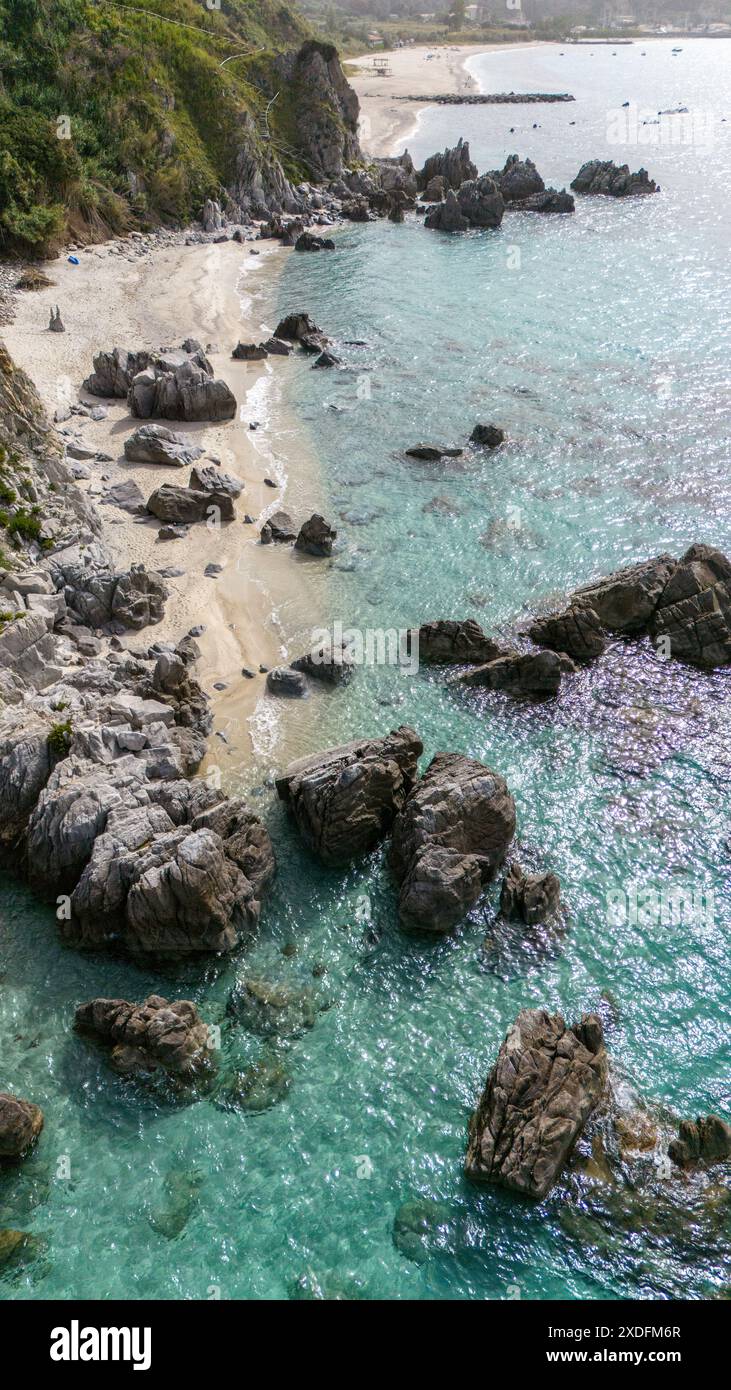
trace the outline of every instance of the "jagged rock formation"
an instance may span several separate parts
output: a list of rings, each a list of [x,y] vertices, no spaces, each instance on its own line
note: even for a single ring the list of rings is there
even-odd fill
[[[468,686],[483,686],[504,692],[513,696],[542,699],[555,695],[558,691],[564,674],[574,669],[569,659],[551,651],[533,652],[519,652],[502,649],[497,657],[485,664],[471,669],[459,675],[456,679],[458,683]]]
[[[528,159],[522,160],[516,155],[510,155],[502,171],[492,171],[491,176],[498,187],[506,204],[516,210],[529,211],[544,213],[572,213],[576,207],[573,197],[564,190],[546,189],[544,182],[532,160]]]
[[[695,1121],[685,1120],[680,1123],[678,1137],[672,1141],[668,1147],[668,1155],[675,1164],[682,1168],[688,1168],[700,1162],[707,1164],[726,1161],[731,1157],[731,1126],[717,1116],[712,1114],[702,1117],[698,1117]]]
[[[617,197],[640,196],[660,192],[658,185],[650,179],[646,169],[631,173],[628,165],[618,166],[612,161],[593,160],[584,164],[570,186],[577,193]]]
[[[100,352],[94,359],[94,373],[84,381],[84,389],[94,395],[126,397],[132,416],[148,419],[153,417],[193,421],[231,419],[236,413],[236,400],[224,380],[214,379],[212,368],[200,345],[190,342],[178,351],[130,353],[117,348],[109,352]]]
[[[308,848],[324,863],[331,866],[345,865],[372,848],[390,829],[396,815],[403,807],[416,778],[417,760],[422,751],[422,744],[412,729],[403,726],[381,739],[359,740],[293,762],[276,780],[277,793],[288,807]]]
[[[498,1184],[539,1201],[551,1190],[606,1087],[607,1063],[601,1022],[596,1015],[584,1015],[579,1023],[567,1028],[562,1017],[539,1010],[523,1010],[508,1032],[470,1122],[465,1174],[471,1180]]]
[[[425,191],[433,179],[438,178],[442,180],[443,193],[449,190],[457,191],[464,182],[478,178],[478,168],[470,159],[469,143],[460,138],[455,147],[446,149],[441,153],[437,153],[427,159],[422,168],[416,175],[417,186]]]
[[[556,652],[564,652],[576,662],[586,663],[600,656],[606,648],[606,637],[597,614],[590,605],[576,602],[560,614],[537,618],[529,629],[529,635],[536,645],[551,649]]]
[[[77,1007],[74,1025],[79,1032],[91,1035],[111,1048],[110,1063],[122,1075],[140,1075],[161,1071],[176,1081],[192,1082],[206,1077],[215,1069],[216,1060],[211,1033],[192,1002],[185,1000],[170,1002],[160,996],[151,995],[140,1005],[123,1000],[99,998]]]
[[[507,919],[519,918],[526,926],[533,926],[547,921],[556,916],[561,906],[561,884],[557,876],[550,872],[526,874],[518,863],[514,862],[510,866],[501,886],[500,915]]]
[[[20,1160],[31,1149],[43,1127],[44,1117],[41,1108],[29,1101],[8,1093],[0,1093],[0,1160]]]
[[[485,175],[462,183],[457,191],[449,190],[443,203],[438,204],[428,212],[424,223],[426,227],[447,232],[461,232],[473,228],[498,228],[502,222],[505,205],[502,195],[490,175]]]
[[[345,685],[350,681],[355,669],[352,651],[345,642],[340,644],[329,642],[319,647],[314,648],[291,662],[291,669],[303,673],[309,677],[330,685]]]
[[[152,354],[143,351],[134,353],[115,347],[111,352],[101,351],[93,359],[94,370],[90,376],[84,380],[82,389],[100,397],[126,399],[132,381],[137,374],[147,368]]]
[[[503,778],[491,769],[459,754],[437,754],[421,779],[414,785],[394,823],[392,857],[393,872],[400,886],[399,913],[405,924],[434,932],[448,931],[473,907],[486,884],[495,876],[515,831],[515,804]]]

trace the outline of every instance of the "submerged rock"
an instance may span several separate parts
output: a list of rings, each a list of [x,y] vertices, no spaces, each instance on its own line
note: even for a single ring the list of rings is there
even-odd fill
[[[323,863],[334,867],[346,864],[374,847],[390,829],[395,816],[403,807],[416,778],[417,760],[424,747],[413,730],[404,725],[381,739],[359,740],[293,762],[275,781],[279,797],[287,804],[306,844]]]
[[[551,1015],[541,1010],[523,1010],[509,1030],[470,1122],[465,1174],[471,1180],[497,1184],[537,1200],[544,1198],[553,1186],[606,1087],[607,1063],[601,1023],[596,1015],[584,1015],[579,1023],[569,1029],[560,1015]]]
[[[400,885],[399,914],[407,925],[434,932],[443,932],[452,928],[475,904],[486,884],[495,876],[515,832],[515,804],[504,780],[498,773],[476,761],[454,753],[438,754],[410,793],[394,824],[392,862],[395,876]]]
[[[124,1075],[140,1075],[161,1071],[174,1081],[189,1082],[207,1079],[216,1067],[213,1039],[208,1026],[201,1018],[196,1007],[191,1001],[181,1000],[170,1003],[160,996],[151,995],[140,1005],[123,1000],[99,998],[77,1007],[74,1024],[78,1031],[89,1034],[111,1047],[110,1061],[115,1070]]]
[[[423,461],[435,461],[443,457],[457,458],[463,454],[463,449],[430,443],[412,445],[404,451],[406,455]]]
[[[407,1258],[418,1264],[423,1264],[435,1254],[444,1253],[454,1253],[457,1245],[457,1230],[454,1212],[446,1203],[431,1198],[416,1198],[404,1203],[396,1212],[393,1225],[393,1239],[395,1247]]]
[[[327,1273],[321,1276],[309,1270],[295,1281],[290,1294],[291,1301],[358,1301],[368,1298],[363,1282],[358,1276],[351,1274],[342,1275]]]
[[[187,1172],[174,1170],[166,1176],[164,1183],[164,1202],[152,1209],[148,1219],[154,1231],[168,1239],[174,1239],[184,1230],[190,1218],[195,1212],[199,1204],[199,1196],[205,1180],[203,1173],[199,1171]]]
[[[48,1248],[47,1241],[42,1237],[23,1231],[10,1228],[0,1229],[0,1278],[13,1280],[17,1276],[26,1274],[32,1266],[46,1255]]]
[[[43,1112],[38,1106],[31,1102],[9,1093],[0,1093],[0,1160],[20,1160],[32,1148],[42,1130],[44,1122]]]
[[[249,1031],[264,1037],[280,1038],[296,1036],[313,1027],[321,1007],[313,988],[280,983],[248,975],[234,987],[227,1004],[227,1013]]]
[[[226,1077],[217,1092],[216,1103],[220,1109],[247,1113],[261,1113],[273,1107],[285,1098],[290,1088],[292,1079],[284,1064],[276,1055],[262,1057],[255,1063],[242,1070],[233,1072]]]

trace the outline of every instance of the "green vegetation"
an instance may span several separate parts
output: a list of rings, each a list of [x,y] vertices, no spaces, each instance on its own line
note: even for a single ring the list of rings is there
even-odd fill
[[[67,236],[86,241],[137,226],[190,219],[208,196],[219,196],[232,177],[247,118],[251,139],[271,91],[261,85],[277,52],[297,46],[310,34],[304,19],[284,0],[220,0],[221,8],[208,8],[199,0],[9,0],[0,0],[0,251],[47,254]]]
[[[50,728],[47,741],[50,751],[55,755],[62,758],[67,755],[73,735],[72,721],[68,718],[64,721],[53,724]]]

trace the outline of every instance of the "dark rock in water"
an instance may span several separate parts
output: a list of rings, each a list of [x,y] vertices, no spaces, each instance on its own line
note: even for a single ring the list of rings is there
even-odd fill
[[[564,190],[547,189],[542,192],[534,194],[522,201],[513,203],[512,207],[517,211],[523,211],[544,214],[572,214],[575,210],[575,201],[572,195]]]
[[[304,230],[294,243],[294,249],[298,251],[310,251],[335,250],[335,243],[332,239],[320,237]]]
[[[551,1015],[541,1010],[523,1010],[509,1030],[470,1122],[465,1174],[471,1180],[497,1184],[541,1201],[555,1184],[576,1142],[605,1091],[607,1062],[600,1019],[594,1015],[584,1015],[579,1023],[568,1029],[561,1015]]]
[[[324,338],[322,332],[306,313],[298,312],[287,316],[278,323],[274,334],[275,338],[296,342],[300,342],[307,337],[318,336]]]
[[[186,437],[158,424],[149,424],[138,427],[125,441],[124,448],[125,457],[130,461],[179,467],[191,464],[201,457],[204,451],[191,443]]]
[[[0,1160],[19,1160],[32,1148],[42,1130],[44,1122],[43,1112],[37,1105],[18,1096],[7,1093],[0,1093]]]
[[[361,195],[344,200],[341,206],[341,214],[344,219],[360,223],[364,223],[372,220],[372,216],[369,204],[368,199]]]
[[[266,351],[268,355],[279,355],[283,356],[290,355],[292,351],[292,344],[276,336],[272,336],[261,345]]]
[[[264,1037],[289,1037],[296,1036],[313,1027],[320,1009],[314,990],[310,987],[299,987],[249,976],[242,980],[234,987],[227,1004],[227,1013],[249,1031]]]
[[[488,637],[476,621],[469,619],[464,621],[448,620],[436,620],[422,625],[418,631],[418,661],[427,665],[437,664],[484,663],[490,662],[500,655],[500,647]]]
[[[247,344],[239,342],[232,352],[232,359],[248,361],[259,361],[265,359],[268,355],[268,350],[265,344]]]
[[[597,614],[594,609],[586,604],[573,603],[565,612],[536,619],[529,630],[529,635],[536,645],[548,648],[556,652],[565,652],[572,660],[585,663],[595,659],[602,654],[606,647],[606,638]]]
[[[612,161],[593,160],[585,163],[572,183],[571,188],[576,192],[587,194],[621,197],[644,195],[659,192],[658,185],[650,179],[646,170],[642,169],[632,174],[628,165],[618,166]]]
[[[437,153],[427,159],[421,170],[416,173],[417,186],[426,191],[431,198],[430,188],[434,180],[441,180],[442,195],[446,189],[458,190],[465,181],[476,179],[478,175],[477,167],[470,158],[469,143],[460,139],[455,147],[446,149],[441,153]]]
[[[182,1233],[199,1204],[199,1195],[205,1180],[203,1173],[198,1171],[184,1172],[174,1170],[166,1176],[164,1184],[165,1202],[151,1211],[148,1219],[154,1231],[168,1239],[173,1239]]]
[[[447,932],[473,907],[486,884],[495,876],[515,832],[515,804],[503,778],[485,765],[456,753],[438,753],[409,795],[394,823],[391,863],[400,888],[398,913],[407,925],[433,932]]]
[[[731,1126],[717,1116],[712,1114],[704,1117],[698,1117],[695,1121],[685,1120],[680,1123],[678,1138],[672,1141],[668,1147],[668,1155],[675,1164],[683,1168],[691,1167],[699,1161],[708,1164],[725,1161],[731,1158]]]
[[[355,669],[351,650],[344,641],[341,645],[327,643],[291,661],[291,668],[308,676],[331,685],[344,685],[349,682]]]
[[[243,1070],[234,1072],[225,1078],[216,1095],[216,1103],[219,1109],[250,1113],[260,1113],[270,1109],[286,1097],[291,1085],[291,1076],[281,1061],[275,1055],[261,1059]]]
[[[434,1199],[418,1198],[404,1203],[396,1212],[393,1225],[393,1240],[397,1249],[409,1259],[418,1264],[423,1264],[435,1254],[455,1252],[457,1241],[457,1231],[454,1211],[445,1203]]]
[[[500,914],[507,919],[518,918],[528,926],[541,924],[556,916],[561,909],[561,884],[557,876],[550,872],[526,874],[518,863],[513,862],[510,866],[502,884],[500,899]]]
[[[278,510],[269,517],[262,527],[260,533],[260,540],[262,544],[268,544],[272,542],[283,543],[289,543],[295,541],[297,536],[296,525],[289,513],[283,510]]]
[[[183,487],[173,484],[164,484],[151,494],[146,504],[147,512],[164,522],[187,525],[204,521],[211,515],[211,509],[216,508],[222,521],[234,520],[235,511],[232,499],[228,492],[222,489],[202,491],[192,487]]]
[[[96,999],[76,1008],[75,1028],[111,1046],[111,1065],[123,1075],[137,1075],[162,1071],[173,1080],[189,1082],[208,1078],[216,1065],[211,1033],[192,1002],[181,1000],[171,1003],[159,996],[151,995],[141,1005],[118,999]]]
[[[491,176],[506,203],[513,203],[525,200],[534,194],[540,194],[545,190],[545,184],[532,160],[521,160],[518,155],[513,154],[507,158],[504,168],[500,171],[491,171]]]
[[[450,232],[459,232],[474,228],[490,229],[500,227],[503,217],[505,204],[499,189],[491,177],[485,175],[462,183],[457,193],[449,189],[444,203],[438,204],[427,213],[424,225],[429,228]]]
[[[313,368],[321,369],[334,367],[340,364],[340,359],[334,354],[328,350],[323,350],[317,357],[313,364]]]
[[[458,683],[470,686],[485,686],[511,695],[532,698],[546,698],[554,695],[558,692],[568,659],[562,659],[557,653],[547,651],[536,653],[505,652],[485,665],[477,667],[456,677]],[[573,669],[569,661],[567,669]]]
[[[347,864],[374,847],[390,829],[396,815],[403,807],[416,778],[417,760],[424,747],[412,729],[404,725],[381,739],[359,740],[293,762],[275,781],[279,798],[286,802],[308,847],[324,863],[333,867]]]
[[[659,650],[665,644],[668,654],[674,658],[703,669],[711,669],[731,663],[731,562],[719,551],[705,545],[692,545],[676,566],[660,596],[650,624],[653,640]]]
[[[269,694],[291,698],[305,698],[309,693],[306,677],[301,671],[288,667],[278,667],[268,671],[266,685]]]
[[[474,428],[470,437],[470,441],[476,445],[488,447],[492,449],[499,447],[505,440],[506,436],[505,431],[498,427],[490,424],[485,425],[481,424],[477,424]]]
[[[433,444],[418,444],[408,448],[404,451],[407,456],[426,461],[434,461],[444,457],[460,457],[463,453],[462,448],[451,448],[446,446]]]
[[[573,593],[570,599],[589,605],[596,613],[601,624],[611,632],[638,634],[647,629],[663,592],[676,564],[672,556],[664,554],[652,559],[620,569],[606,578],[584,585]]]
[[[301,527],[295,542],[295,548],[306,553],[320,557],[327,557],[331,555],[333,543],[337,537],[337,531],[331,527],[321,515],[313,514]]]

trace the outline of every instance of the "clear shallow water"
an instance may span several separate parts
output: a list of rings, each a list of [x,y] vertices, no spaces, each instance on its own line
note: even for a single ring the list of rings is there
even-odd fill
[[[3,1297],[286,1297],[302,1273],[357,1286],[368,1297],[466,1299],[535,1298],[706,1297],[731,1282],[727,1231],[710,1238],[679,1217],[659,1236],[647,1218],[609,1231],[583,1217],[593,1200],[588,1185],[564,1184],[538,1208],[466,1186],[461,1175],[467,1117],[508,1025],[522,1006],[604,1010],[616,1072],[643,1097],[685,1114],[728,1110],[729,749],[729,679],[659,663],[644,644],[616,645],[548,706],[528,708],[494,697],[448,691],[440,674],[364,669],[347,690],[311,698],[305,720],[322,744],[411,722],[427,750],[458,749],[500,768],[516,796],[521,850],[560,873],[572,918],[565,938],[544,946],[493,936],[494,889],[453,938],[428,944],[402,934],[382,853],[342,875],[320,869],[302,852],[257,763],[244,778],[275,837],[281,871],[256,944],[247,958],[166,975],[61,949],[52,917],[9,881],[3,886],[0,979],[1,1080],[43,1105],[47,1126],[37,1151],[13,1183],[0,1186],[0,1220],[45,1236],[48,1263],[0,1290]],[[323,462],[323,489],[343,545],[328,575],[331,613],[347,627],[401,628],[435,616],[473,616],[497,633],[590,576],[664,548],[679,553],[696,537],[730,550],[727,214],[731,139],[719,122],[712,156],[658,149],[638,158],[663,185],[663,196],[632,204],[580,201],[574,219],[507,217],[501,232],[445,239],[413,222],[345,228],[336,256],[291,256],[279,287],[277,312],[306,307],[329,334],[368,345],[340,348],[350,371],[314,373],[306,357],[281,364],[286,399]],[[165,1109],[113,1077],[101,1056],[69,1032],[75,1003],[100,993],[141,999],[149,990],[196,999],[209,1021],[219,1021],[234,979],[245,970],[313,988],[324,1008],[313,1028],[281,1052],[293,1080],[287,1098],[263,1115],[224,1114],[208,1100],[186,1109]],[[566,54],[539,49],[478,60],[484,85],[574,90],[576,107],[536,108],[542,129],[518,140],[497,129],[509,110],[442,110],[422,118],[418,158],[464,133],[482,169],[515,151],[533,156],[548,180],[568,184],[584,158],[614,153],[600,145],[608,106],[638,94],[639,52]],[[713,101],[731,108],[725,43],[689,44],[671,61],[667,45],[646,45],[650,106]],[[606,892],[631,885],[664,887],[672,883],[715,894],[715,919],[697,924],[618,926],[607,915]],[[395,1210],[413,1196],[444,1201],[458,1231],[450,1249],[420,1265],[407,1260],[391,1241]],[[498,454],[436,466],[404,461],[400,449],[424,437],[463,443],[478,418],[503,424],[512,442]],[[198,1193],[182,1232],[171,1240],[152,1228],[169,1174]],[[245,1064],[263,1054],[261,1039],[224,1025],[222,1065]],[[61,1154],[71,1158],[71,1180],[55,1178]],[[292,653],[308,638],[304,628],[291,631]]]

